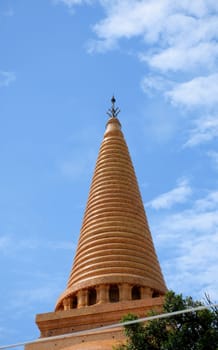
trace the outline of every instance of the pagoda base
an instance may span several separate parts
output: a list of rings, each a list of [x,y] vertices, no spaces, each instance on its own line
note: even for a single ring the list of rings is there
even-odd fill
[[[28,345],[26,345],[25,350],[107,350],[111,350],[113,345],[117,345],[125,341],[122,328],[110,329],[101,329],[101,327],[119,323],[122,317],[129,313],[137,315],[139,317],[145,317],[149,311],[154,310],[161,313],[164,297],[155,297],[157,298],[152,298],[130,301],[125,301],[114,303],[103,304],[90,306],[79,309],[74,309],[49,313],[40,314],[36,316],[36,321],[41,333],[39,340]],[[62,337],[54,339],[54,336],[66,335]],[[83,334],[77,334],[81,331],[88,331]],[[98,330],[94,331],[95,328],[99,328]]]

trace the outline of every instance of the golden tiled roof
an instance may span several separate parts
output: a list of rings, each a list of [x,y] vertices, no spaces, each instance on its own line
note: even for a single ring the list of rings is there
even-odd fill
[[[84,289],[104,284],[120,284],[125,283],[147,287],[160,293],[165,294],[166,288],[152,239],[133,166],[121,128],[121,124],[116,116],[111,116],[107,122],[105,134],[100,148],[85,212],[76,254],[66,290],[57,301],[57,309],[65,297]]]

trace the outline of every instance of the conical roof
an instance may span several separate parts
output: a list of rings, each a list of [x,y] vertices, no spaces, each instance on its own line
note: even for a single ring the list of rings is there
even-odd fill
[[[103,140],[100,148],[85,212],[76,254],[66,290],[58,300],[56,310],[60,305],[63,299],[80,290],[102,284],[125,283],[134,284],[150,288],[162,294],[166,293],[166,288],[152,239],[136,177],[125,139],[121,130],[121,123],[113,112],[107,123]],[[110,111],[115,112],[113,107]]]

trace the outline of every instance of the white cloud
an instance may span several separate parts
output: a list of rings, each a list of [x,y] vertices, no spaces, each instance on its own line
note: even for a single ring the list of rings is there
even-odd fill
[[[116,43],[123,38],[130,38],[138,36],[143,37],[145,44],[145,53],[141,52],[139,55],[140,61],[146,61],[149,66],[158,70],[164,73],[169,71],[178,72],[192,72],[192,79],[186,76],[186,82],[177,84],[173,89],[169,90],[168,79],[165,79],[166,84],[164,87],[164,79],[156,81],[158,85],[157,91],[162,91],[164,95],[169,97],[172,102],[183,107],[210,106],[217,105],[218,100],[217,96],[218,84],[217,85],[218,74],[212,72],[217,68],[218,54],[218,46],[217,42],[218,36],[218,7],[210,1],[205,0],[188,2],[174,1],[174,3],[168,0],[142,1],[99,1],[105,11],[105,18],[98,22],[93,28],[99,40],[92,42],[90,51],[103,51],[116,47]],[[151,88],[152,81],[150,76],[149,79],[145,79],[142,85],[143,90],[146,91]],[[198,76],[203,71],[205,76]]]
[[[184,0],[181,2],[178,1],[180,8],[189,14],[193,16],[195,16],[200,17],[200,18],[205,16],[218,10],[218,4],[212,0],[194,0],[191,2],[188,0]]]
[[[106,39],[111,38],[117,40],[123,37],[128,38],[135,36],[143,35],[147,35],[147,39],[154,41],[158,36],[163,19],[168,9],[168,1],[164,0],[160,1],[137,1],[131,0],[127,1],[102,1],[107,15],[106,18],[102,20],[94,26],[94,30],[98,37],[102,39]],[[150,29],[153,28],[151,33]]]
[[[188,47],[185,45],[176,45],[172,46],[160,51],[160,53],[156,54],[155,53],[149,56],[142,56],[142,59],[148,63],[152,67],[164,72],[170,70],[175,71],[191,71],[194,69],[202,67],[212,68],[215,67],[218,56],[218,44],[210,42],[211,43],[205,42],[207,43],[200,43],[195,46]]]
[[[141,81],[141,87],[145,93],[151,96],[161,94],[175,106],[190,113],[197,109],[201,108],[201,113],[194,121],[194,128],[190,130],[188,140],[184,146],[192,146],[213,140],[217,133],[217,128],[209,125],[209,118],[202,117],[203,114],[213,114],[212,123],[216,123],[216,117],[218,105],[218,43],[218,2],[213,0],[178,0],[172,1],[168,0],[56,0],[56,2],[62,3],[72,9],[75,5],[98,3],[104,11],[104,17],[92,26],[96,37],[88,42],[87,48],[90,53],[97,52],[104,52],[116,48],[122,43],[122,39],[127,39],[135,38],[140,44],[141,49],[135,48],[135,53],[139,60],[146,63],[151,73]],[[74,168],[76,164],[63,164],[63,173],[75,173],[81,171]],[[131,51],[134,52],[134,44],[131,40]],[[188,114],[192,124],[192,115]]]
[[[215,73],[208,76],[197,77],[187,82],[176,85],[172,90],[167,92],[166,94],[170,99],[173,104],[178,104],[190,108],[203,106],[204,107],[212,107],[218,105],[218,73]]]
[[[180,293],[193,296],[198,299],[202,299],[207,292],[214,301],[218,299],[217,287],[218,287],[216,276],[217,274],[217,259],[216,255],[217,237],[217,232],[213,235],[207,236],[203,239],[198,240],[192,239],[192,241],[189,239],[186,240],[186,245],[182,247],[180,254],[166,263],[164,267],[165,273],[167,275],[168,287]]]
[[[13,82],[16,80],[16,77],[14,72],[4,71],[0,71],[0,87],[7,87]]]
[[[202,298],[206,292],[213,298],[217,300],[218,296],[217,290],[218,284],[216,277],[217,273],[217,265],[218,261],[217,257],[218,231],[203,234],[189,237],[185,235],[184,239],[179,239],[177,246],[173,246],[176,252],[174,257],[171,258],[165,265],[166,270],[165,271],[169,278],[169,287],[175,290],[184,292],[187,295],[194,295],[198,298]]]
[[[147,64],[151,71],[149,75],[143,78],[141,85],[143,91],[150,96],[161,94],[175,106],[190,112],[202,108],[194,120],[194,128],[191,129],[185,146],[192,146],[213,140],[217,135],[217,125],[216,118],[218,103],[218,43],[218,5],[211,0],[175,1],[165,0],[148,0],[144,1],[128,0],[124,1],[120,0],[112,1],[101,0],[99,1],[105,12],[105,17],[92,27],[97,38],[89,43],[88,50],[102,52],[116,48],[123,38],[128,39],[135,37],[142,38],[140,52],[135,51],[140,61]],[[189,127],[193,121],[189,114],[191,123],[185,123]],[[211,117],[204,117],[205,114]],[[157,76],[159,71],[161,75]]]
[[[194,120],[194,128],[192,128],[189,132],[189,134],[188,139],[184,145],[184,147],[192,147],[212,140],[218,137],[218,115],[211,115],[209,116],[201,117],[198,119]]]
[[[168,215],[158,217],[156,212],[155,219],[151,225],[151,229],[156,242],[155,242],[159,252],[165,256],[162,266],[168,283],[168,287],[180,292],[200,298],[207,292],[214,298],[218,298],[218,281],[216,277],[217,273],[218,258],[217,254],[218,238],[218,191],[211,191],[204,196],[192,201],[189,208],[180,212],[175,212]]]
[[[148,208],[149,207],[156,209],[156,210],[165,208],[169,209],[170,208],[174,205],[178,203],[183,203],[187,201],[187,200],[190,196],[192,192],[191,188],[187,180],[183,179],[178,181],[178,183],[177,187],[163,194],[162,194],[150,201],[145,204]]]
[[[149,75],[144,77],[141,83],[142,90],[148,95],[151,96],[155,94],[157,92],[162,92],[173,87],[175,84],[171,81],[162,76],[157,76]]]
[[[218,228],[218,191],[211,191],[201,198],[198,198],[191,202],[192,204],[190,208],[180,212],[175,212],[165,216],[162,220],[160,224],[161,228],[160,232],[163,232],[158,236],[163,242],[165,239],[165,232],[167,238],[176,236],[177,238],[183,236],[184,232],[187,234],[195,235],[196,232],[204,232],[208,233],[211,231],[216,231]],[[158,198],[162,196],[160,195]]]
[[[195,205],[195,209],[202,212],[202,211],[209,210],[213,210],[217,208],[218,206],[218,191],[214,191],[210,192],[204,197],[200,199],[196,200]]]
[[[217,95],[218,91],[216,81],[218,81],[218,74],[214,74],[209,77],[199,78],[187,83],[179,84],[162,76],[154,75],[149,75],[143,78],[141,85],[144,92],[150,97],[156,96],[157,93],[162,93],[168,98],[170,98],[173,104],[178,104],[181,100],[186,107],[199,107],[200,104],[209,109],[213,107],[216,111],[216,106],[218,99]],[[189,123],[189,127],[187,133],[187,139],[182,147],[193,147],[213,140],[218,137],[218,110],[217,113],[207,115],[201,115],[202,112],[198,113]],[[155,123],[156,127],[161,126],[160,131],[163,132],[161,123],[156,118]],[[198,89],[194,87],[198,85]],[[172,124],[172,122],[168,121]]]
[[[177,235],[182,232],[186,232],[186,234],[192,232],[203,232],[207,230],[211,230],[216,227],[217,227],[218,223],[218,210],[212,211],[207,211],[199,213],[198,211],[194,210],[188,210],[181,213],[174,214],[164,220],[163,221],[162,226],[168,233],[173,232],[177,232]]]
[[[123,38],[131,38],[137,36],[142,36],[146,44],[153,45],[161,44],[159,47],[159,53],[155,52],[149,56],[145,55],[146,59],[151,66],[155,66],[163,70],[180,68],[187,70],[190,66],[196,66],[197,64],[212,63],[218,54],[216,40],[218,36],[216,6],[208,1],[192,1],[191,3],[178,1],[172,2],[168,0],[138,1],[132,0],[121,1],[99,1],[105,11],[106,17],[94,25],[93,29],[105,49],[110,49],[109,45],[104,46],[104,41],[113,43]],[[157,45],[153,48],[157,51]]]
[[[166,37],[166,43],[169,45],[176,45],[178,44],[186,48],[194,46],[201,42],[207,42],[217,37],[217,25],[216,27],[217,20],[217,16],[214,14],[208,15],[204,17],[196,16],[190,16],[189,11],[184,12],[180,11],[173,11],[170,15],[164,25],[164,29]]]

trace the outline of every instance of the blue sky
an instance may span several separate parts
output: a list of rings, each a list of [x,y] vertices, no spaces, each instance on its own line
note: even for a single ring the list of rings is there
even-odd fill
[[[168,287],[201,300],[207,291],[213,300],[217,300],[218,281],[217,276],[218,254],[218,76],[218,2],[211,0],[149,0],[143,1],[123,0],[0,0],[0,243],[1,299],[0,322],[0,345],[38,338],[38,330],[34,323],[35,314],[52,311],[58,296],[65,287],[71,267],[95,162],[103,135],[111,97],[114,93],[121,112],[119,116],[135,168],[157,252]]]

